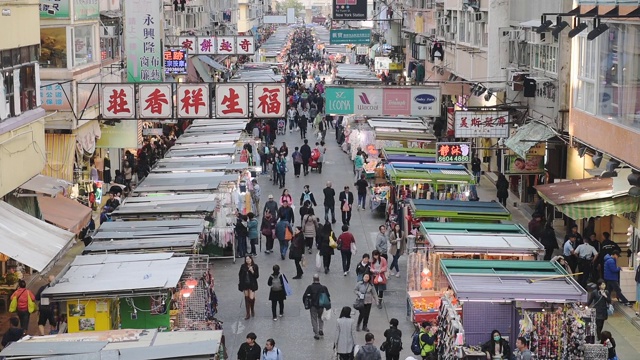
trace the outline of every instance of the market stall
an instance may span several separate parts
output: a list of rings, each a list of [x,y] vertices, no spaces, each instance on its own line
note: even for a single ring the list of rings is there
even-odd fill
[[[42,294],[43,300],[60,304],[67,314],[67,332],[102,331],[121,328],[136,329],[158,328],[172,330],[218,330],[219,325],[206,320],[215,314],[217,301],[213,287],[213,280],[208,263],[208,257],[200,255],[184,256],[172,253],[158,253],[154,254],[118,254],[77,256],[71,263]]]
[[[445,200],[411,199],[409,205],[413,218],[418,219],[445,219],[456,222],[470,221],[475,222],[498,223],[502,221],[507,221],[511,220],[511,215],[509,211],[499,203],[494,201],[488,202],[481,201],[469,202],[462,202]]]
[[[92,240],[91,244],[85,247],[83,254],[145,252],[153,251],[191,253],[197,253],[208,240],[208,233],[205,221],[200,219],[179,219],[181,220],[149,221],[130,221],[108,222],[101,225],[91,236]]]
[[[132,190],[132,196],[147,196],[160,193],[175,194],[200,193],[221,192],[229,193],[233,191],[239,179],[238,174],[225,175],[224,171],[218,172],[196,172],[170,173],[158,172],[149,174],[137,187]]]
[[[200,172],[212,172],[219,173],[221,172],[227,175],[237,173],[242,173],[250,168],[247,163],[218,163],[206,161],[199,162],[186,160],[179,162],[158,162],[151,172],[152,173],[177,173]],[[193,158],[198,159],[207,160],[201,158]]]
[[[210,133],[201,132],[196,133],[186,133],[176,140],[176,145],[193,144],[214,144],[222,146],[235,146],[242,136],[242,132],[224,133]]]
[[[88,359],[99,359],[122,360],[132,359],[141,360],[159,360],[170,359],[199,360],[203,359],[226,360],[225,353],[224,337],[221,330],[197,331],[184,331],[164,332],[158,329],[123,329],[115,330],[57,334],[39,337],[35,336],[23,338],[20,342],[14,342],[0,352],[0,357],[6,360],[43,359],[67,359],[71,360]]]
[[[426,163],[436,163],[436,153],[435,149],[414,148],[398,147],[386,147],[382,149],[382,158],[388,163],[415,163],[419,164]]]
[[[185,145],[178,145],[174,146],[165,154],[165,158],[204,157],[223,155],[235,155],[238,151],[237,147],[226,145],[223,146],[210,144],[187,144]]]
[[[438,351],[441,356],[452,359],[451,354],[456,354],[455,358],[470,358],[469,352],[483,359],[487,356],[480,351],[480,345],[488,341],[493,330],[498,329],[514,350],[517,337],[522,336],[530,340],[532,351],[538,360],[575,359],[584,359],[584,345],[595,341],[595,314],[593,309],[580,306],[587,300],[587,292],[557,262],[529,261],[509,261],[448,259],[441,261],[440,265],[447,281],[441,288],[449,288],[461,308],[461,317],[438,316],[438,326],[444,330],[439,333]],[[440,311],[449,313],[446,307],[451,305],[446,299],[441,301]],[[456,325],[452,320],[460,322]]]

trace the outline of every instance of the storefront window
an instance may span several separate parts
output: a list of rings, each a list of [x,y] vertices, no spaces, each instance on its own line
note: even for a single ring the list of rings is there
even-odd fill
[[[43,68],[67,68],[67,44],[66,27],[60,27],[58,28],[41,28],[40,32],[41,34],[41,50],[40,63]]]
[[[605,120],[636,129],[640,131],[640,54],[635,50],[640,43],[640,27],[633,25],[609,24],[609,30],[591,42],[586,39],[586,34],[577,40],[579,61],[578,74],[579,85],[574,89],[575,107],[581,109],[598,116]]]
[[[93,26],[79,26],[74,28],[74,44],[73,48],[74,52],[74,67],[75,67],[91,63],[95,61],[93,55],[94,43],[93,30]]]

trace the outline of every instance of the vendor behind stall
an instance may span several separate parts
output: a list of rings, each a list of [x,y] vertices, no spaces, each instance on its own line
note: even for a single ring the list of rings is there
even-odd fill
[[[491,334],[491,339],[487,342],[482,345],[482,351],[486,353],[488,360],[506,360],[511,359],[511,350],[508,342],[503,338],[498,330],[493,330]]]

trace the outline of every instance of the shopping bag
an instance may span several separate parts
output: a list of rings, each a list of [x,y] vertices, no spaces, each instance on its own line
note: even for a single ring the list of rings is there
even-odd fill
[[[381,273],[374,277],[374,282],[373,280],[374,285],[386,284],[386,280],[384,275]]]
[[[10,313],[15,313],[17,310],[17,302],[18,304],[17,298],[18,298],[17,296],[13,298],[10,303],[9,310]]]
[[[317,252],[316,255],[316,259],[315,263],[316,267],[318,270],[322,269],[322,259],[319,252]]]
[[[351,242],[350,248],[351,250],[352,255],[356,254],[357,250],[357,248],[355,242]]]
[[[288,281],[288,280],[284,274],[283,275],[283,287],[286,295],[288,296],[292,296],[293,294],[293,292]]]
[[[301,267],[306,268],[307,264],[306,262],[306,258],[303,254],[301,262]]]
[[[325,310],[322,315],[321,318],[323,321],[329,321],[331,318],[331,311],[329,310]]]
[[[31,298],[29,295],[30,294],[27,294],[28,302],[28,311],[29,313],[33,313],[37,311],[38,310],[37,305]]]
[[[614,309],[613,305],[612,304],[608,304],[607,308],[607,312],[609,316],[612,316],[613,315],[615,310]]]
[[[329,245],[332,249],[336,249],[338,246],[337,241],[336,243],[335,237],[333,232],[331,232],[329,239]]]

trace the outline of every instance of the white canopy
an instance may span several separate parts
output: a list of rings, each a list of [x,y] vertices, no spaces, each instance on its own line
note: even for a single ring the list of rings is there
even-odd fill
[[[39,272],[43,272],[70,244],[75,235],[69,232],[35,218],[4,202],[0,202],[0,252],[19,262],[24,264]]]

